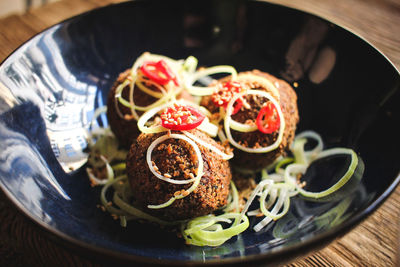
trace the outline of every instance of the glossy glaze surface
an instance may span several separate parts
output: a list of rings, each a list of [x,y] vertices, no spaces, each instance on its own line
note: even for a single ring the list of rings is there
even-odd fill
[[[105,249],[112,256],[119,252],[126,260],[171,260],[179,263],[213,261],[221,258],[227,261],[263,259],[292,256],[294,251],[304,246],[307,250],[322,242],[326,242],[350,227],[377,206],[398,181],[399,168],[397,152],[400,147],[396,125],[399,121],[399,74],[385,58],[364,41],[335,25],[302,12],[258,2],[208,1],[198,6],[181,2],[143,2],[139,1],[100,9],[57,25],[38,35],[13,53],[0,67],[1,96],[0,135],[0,171],[2,187],[25,213],[57,235],[67,236],[73,244],[94,250]],[[108,90],[118,73],[130,66],[135,58],[144,51],[163,54],[176,58],[184,58],[189,55],[195,55],[203,65],[232,64],[240,71],[255,68],[271,73],[297,85],[301,120],[299,130],[311,129],[320,133],[329,146],[344,146],[354,148],[362,158],[366,166],[362,182],[354,194],[337,202],[314,204],[296,197],[288,215],[276,224],[258,234],[250,230],[220,248],[206,248],[186,247],[172,234],[165,233],[155,227],[131,223],[126,230],[96,207],[99,191],[90,187],[83,169],[78,167],[84,162],[85,128],[95,108],[102,105]],[[147,21],[151,9],[153,19]],[[281,234],[277,229],[287,229]],[[101,120],[106,125],[106,117]]]

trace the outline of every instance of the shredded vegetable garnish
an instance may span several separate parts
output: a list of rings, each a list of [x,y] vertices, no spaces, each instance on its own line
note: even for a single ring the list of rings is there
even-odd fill
[[[245,193],[231,181],[227,205],[208,215],[181,221],[165,221],[153,215],[158,213],[152,210],[166,208],[179,199],[182,201],[198,187],[209,163],[203,153],[207,151],[224,160],[229,160],[234,156],[230,148],[225,146],[228,142],[238,149],[250,153],[265,153],[275,150],[281,145],[285,128],[285,121],[280,104],[280,94],[274,84],[266,78],[246,73],[238,75],[234,67],[222,65],[196,70],[198,63],[197,59],[191,56],[184,60],[176,60],[160,55],[144,53],[135,61],[127,78],[121,82],[116,89],[114,101],[116,112],[123,119],[136,121],[140,132],[148,134],[163,133],[152,141],[146,151],[146,166],[155,178],[174,185],[182,185],[185,189],[176,191],[168,200],[161,204],[147,203],[147,208],[140,208],[132,192],[126,172],[126,151],[118,148],[118,141],[108,128],[92,127],[94,122],[107,109],[103,108],[97,109],[88,127],[88,144],[89,154],[87,168],[87,173],[93,186],[103,186],[100,195],[101,209],[107,211],[125,227],[130,220],[143,220],[167,226],[171,225],[180,227],[180,232],[187,244],[198,246],[219,246],[248,229],[251,216],[254,231],[259,232],[275,221],[285,219],[291,204],[291,198],[297,196],[309,201],[326,201],[342,199],[356,186],[362,177],[364,169],[363,161],[352,149],[340,147],[325,149],[321,136],[313,131],[307,131],[297,134],[287,154],[280,157],[259,172],[251,172],[257,179],[252,180],[251,187]],[[179,176],[160,172],[155,162],[163,159],[156,159],[156,152],[168,139],[179,139],[178,144],[188,144],[194,151],[191,164],[197,169],[184,179],[175,178]],[[310,191],[305,182],[310,166],[330,157],[345,157],[344,170],[328,188],[317,192]],[[274,142],[263,147],[247,147],[234,139],[230,129],[241,132],[250,132],[259,131],[265,134],[274,134]],[[234,120],[231,116],[248,108],[247,96],[263,99],[264,105],[260,109],[256,120],[252,119],[242,123]],[[206,108],[198,106],[199,100],[191,101],[175,99],[185,89],[193,96],[211,96],[211,100],[218,110],[214,115]],[[148,106],[138,106],[139,101],[133,98],[135,90],[140,90],[156,100]],[[214,145],[193,134],[198,130],[203,131],[212,137],[218,136],[223,145]],[[350,205],[349,201],[342,202],[337,206],[335,224],[341,216]],[[230,75],[221,82],[214,82],[210,75],[219,75],[224,73]],[[318,216],[316,220],[321,222],[332,214]],[[311,139],[317,144],[307,151]],[[130,114],[123,114],[122,109],[130,110]],[[196,81],[205,86],[195,86]],[[275,231],[281,233],[282,228]]]
[[[266,167],[262,172],[262,178],[250,197],[243,210],[242,214],[259,217],[261,215],[265,217],[253,227],[253,231],[259,231],[272,222],[281,218],[288,212],[290,204],[290,198],[297,195],[300,195],[310,201],[325,201],[334,199],[335,193],[341,198],[351,191],[348,186],[356,186],[363,174],[363,165],[358,159],[358,157],[352,149],[344,148],[335,148],[323,150],[322,138],[314,132],[308,131],[298,135],[295,139],[292,149],[292,153],[301,156],[282,158],[277,162],[275,162],[275,168],[268,168],[276,171],[269,174]],[[327,189],[319,192],[311,192],[304,189],[305,184],[301,180],[300,176],[304,174],[312,163],[323,158],[342,155],[350,155],[351,159],[346,171],[338,181]],[[309,151],[304,151],[304,146],[307,141],[307,137],[317,140],[318,145]],[[257,197],[260,205],[258,209],[251,211],[247,210]]]
[[[185,136],[180,134],[170,134],[168,135],[164,135],[158,138],[153,142],[152,142],[147,151],[146,157],[146,161],[150,170],[153,174],[153,175],[162,180],[168,182],[175,184],[181,184],[194,183],[190,187],[182,192],[178,192],[166,202],[158,205],[148,205],[148,208],[153,209],[157,209],[164,208],[170,205],[177,199],[181,199],[185,197],[195,190],[198,185],[203,174],[203,167],[204,165],[201,153],[199,147],[192,140]],[[160,174],[156,171],[153,165],[151,157],[152,152],[155,147],[162,142],[171,138],[180,139],[185,141],[189,143],[193,148],[196,154],[198,160],[197,167],[198,165],[197,174],[193,179],[183,180],[175,180]]]
[[[164,56],[147,53],[143,53],[134,63],[131,69],[130,75],[116,88],[115,99],[115,108],[119,116],[124,119],[129,120],[133,119],[138,121],[139,117],[138,111],[146,111],[176,98],[176,97],[182,90],[181,81],[184,77],[188,76],[187,71],[190,70],[191,72],[194,65],[192,56],[185,67],[182,61],[178,61]],[[136,88],[157,99],[151,104],[147,106],[140,106],[136,105],[135,100],[133,96]],[[123,114],[120,109],[119,104],[123,105],[131,110],[131,114]],[[123,91],[129,89],[127,100],[123,96]]]
[[[217,154],[223,158],[221,159],[228,160],[234,157],[233,153],[229,154],[227,154],[214,146],[202,140],[189,132],[185,131],[183,131],[183,133],[197,143],[204,147],[209,149]]]
[[[141,72],[147,77],[153,81],[161,85],[165,85],[171,81],[173,81],[176,86],[179,86],[176,76],[169,67],[165,61],[161,59],[162,60],[160,60],[156,62],[152,61],[148,61],[144,62],[140,68]]]
[[[201,217],[196,218],[191,220],[183,227],[182,234],[187,244],[199,246],[218,246],[224,243],[228,240],[246,230],[249,225],[249,221],[247,217],[242,215],[239,213],[225,213],[217,216],[215,215],[209,215]],[[224,228],[223,224],[229,224],[229,226]]]
[[[224,122],[224,127],[226,136],[230,143],[237,148],[243,151],[250,153],[265,153],[273,150],[279,147],[282,140],[285,126],[285,120],[283,119],[280,120],[278,137],[277,137],[275,142],[265,147],[257,148],[253,148],[242,145],[233,139],[230,128],[231,123],[232,119],[231,117],[233,109],[233,105],[236,101],[238,99],[246,94],[249,95],[258,95],[266,98],[273,103],[277,111],[278,117],[283,118],[282,111],[277,101],[268,93],[264,91],[258,90],[248,90],[248,91],[236,94],[232,97],[231,101],[227,104],[226,114]]]
[[[198,80],[203,77],[209,76],[214,74],[223,73],[227,73],[231,74],[231,79],[234,80],[236,79],[237,73],[235,69],[231,66],[227,66],[223,65],[225,66],[216,66],[208,68],[203,69],[196,72],[192,75],[187,78],[185,82],[185,87],[187,91],[193,95],[200,96],[210,95],[214,93],[215,89],[215,86],[201,87],[203,86],[194,86],[193,84]]]

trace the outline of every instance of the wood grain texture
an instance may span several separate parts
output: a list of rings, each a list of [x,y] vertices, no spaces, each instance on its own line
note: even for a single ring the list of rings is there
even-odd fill
[[[375,213],[345,236],[338,239],[325,248],[297,260],[286,266],[396,266],[396,255],[398,254],[400,218],[400,186]],[[400,70],[400,0],[268,0],[272,2],[288,6],[312,13],[332,21],[356,33],[376,47]],[[2,222],[0,226],[0,266],[59,266],[62,258],[65,266],[100,266],[59,246],[46,236],[39,228],[17,211],[7,198],[0,191],[0,218]],[[63,0],[32,10],[21,16],[11,16],[0,20],[0,61],[4,60],[9,54],[25,41],[44,29],[67,18],[97,7],[119,2],[119,0]]]

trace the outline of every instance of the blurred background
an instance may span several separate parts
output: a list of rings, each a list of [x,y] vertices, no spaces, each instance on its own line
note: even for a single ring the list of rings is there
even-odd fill
[[[21,14],[31,9],[31,8],[35,8],[45,4],[57,1],[59,0],[0,0],[0,18],[4,17],[8,15],[17,14]]]

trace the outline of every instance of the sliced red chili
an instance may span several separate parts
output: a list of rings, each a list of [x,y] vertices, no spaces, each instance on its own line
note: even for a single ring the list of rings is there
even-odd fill
[[[168,107],[161,115],[161,125],[165,128],[172,130],[182,131],[185,130],[189,130],[193,129],[197,127],[204,121],[205,117],[203,114],[194,108],[189,106],[174,104],[174,107]]]
[[[153,81],[161,85],[165,85],[172,80],[177,87],[179,85],[178,84],[176,76],[164,60],[159,60],[158,62],[150,61],[144,62],[140,69],[144,75]]]
[[[232,115],[236,114],[241,108],[243,105],[243,100],[242,102],[241,98],[239,98],[235,101],[234,106],[234,108],[231,114]]]
[[[266,104],[259,112],[256,120],[256,124],[258,128],[262,133],[269,134],[274,132],[279,129],[280,125],[280,119],[279,115],[275,106],[272,102],[268,101]]]
[[[211,98],[213,102],[216,106],[223,106],[225,109],[232,98],[236,93],[240,93],[243,89],[242,85],[239,82],[235,81],[229,81],[219,85],[218,89],[214,92]],[[234,109],[232,115],[237,113],[240,109],[242,107],[243,103],[241,99],[239,99],[235,102]]]

